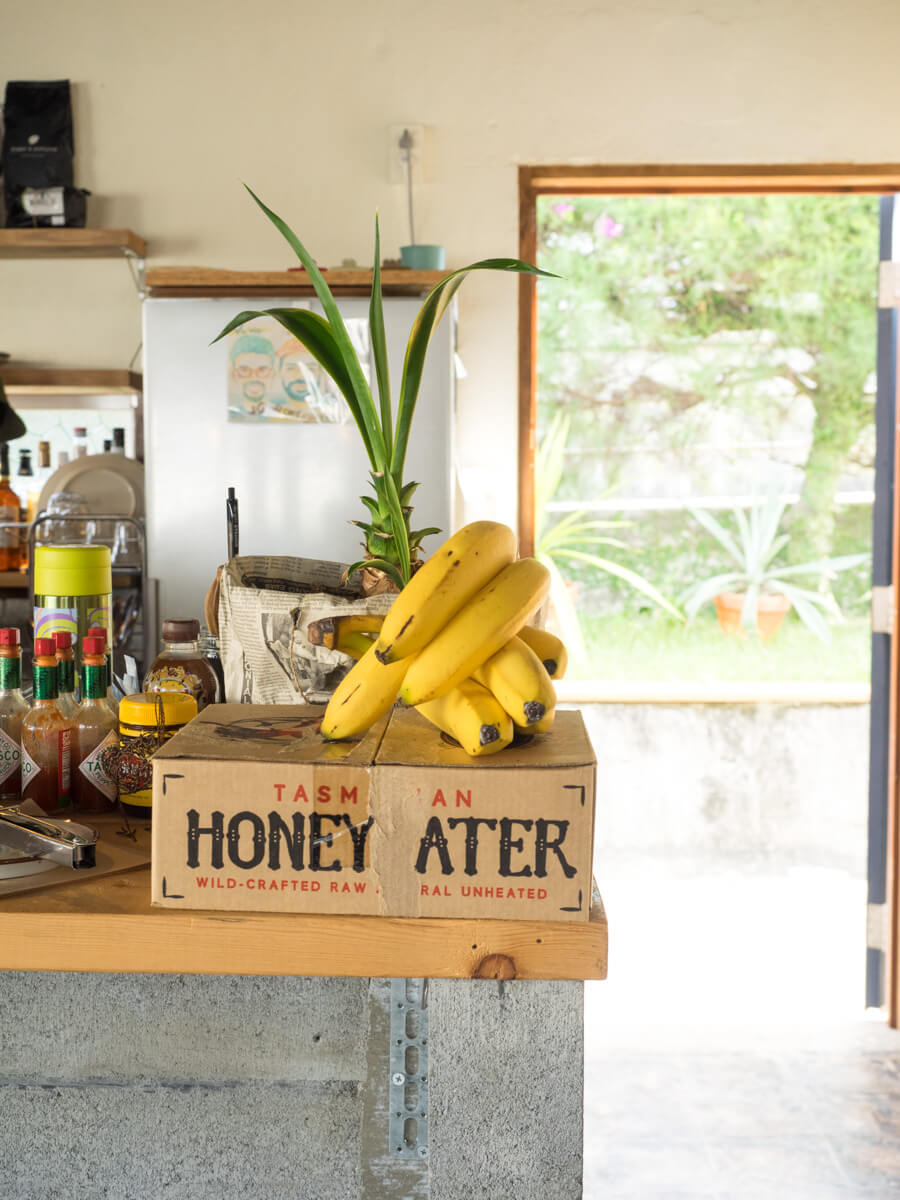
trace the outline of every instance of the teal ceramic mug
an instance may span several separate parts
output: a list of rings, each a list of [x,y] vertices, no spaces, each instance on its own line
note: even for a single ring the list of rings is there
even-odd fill
[[[420,270],[445,269],[445,249],[442,245],[420,244],[413,244],[401,247],[401,261],[404,267]]]

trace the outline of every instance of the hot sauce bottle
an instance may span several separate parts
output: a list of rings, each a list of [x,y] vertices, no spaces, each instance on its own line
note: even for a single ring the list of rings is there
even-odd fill
[[[113,692],[112,681],[112,652],[107,649],[108,630],[103,626],[91,626],[88,631],[87,637],[99,637],[103,643],[104,662],[106,685],[106,700],[113,712],[117,715],[118,709],[118,703]]]
[[[117,794],[117,784],[104,767],[104,752],[110,747],[118,744],[117,719],[106,699],[106,675],[105,640],[88,636],[82,640],[82,683],[83,699],[77,714],[77,748],[78,768],[75,774],[75,800],[77,808],[89,811],[105,811],[114,807]]]
[[[72,805],[72,769],[76,743],[75,721],[62,713],[57,703],[58,691],[56,648],[52,638],[37,638],[34,643],[35,653],[33,672],[34,703],[22,722],[22,800],[31,799],[48,814]]]
[[[61,712],[67,717],[74,718],[78,709],[78,704],[75,698],[75,670],[74,651],[72,647],[72,634],[64,631],[57,631],[52,634],[56,649],[58,693],[58,705]]]
[[[23,718],[29,707],[21,692],[21,654],[19,629],[15,628],[0,628],[0,805],[18,805],[21,800],[21,738]]]

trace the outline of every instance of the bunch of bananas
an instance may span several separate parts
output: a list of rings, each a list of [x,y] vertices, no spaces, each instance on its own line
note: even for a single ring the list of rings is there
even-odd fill
[[[552,679],[564,675],[567,651],[557,637],[526,624],[548,594],[549,571],[535,559],[516,559],[516,537],[506,525],[480,520],[462,528],[427,560],[399,594],[375,635],[372,616],[336,618],[324,639],[358,660],[331,698],[322,721],[322,735],[331,740],[355,736],[365,731],[399,699],[457,740],[470,756],[479,756],[500,751],[511,742],[517,729],[544,733],[552,724],[556,701]]]

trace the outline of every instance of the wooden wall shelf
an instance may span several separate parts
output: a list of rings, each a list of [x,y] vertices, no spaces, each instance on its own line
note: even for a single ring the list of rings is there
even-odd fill
[[[114,257],[130,255],[143,259],[146,255],[146,242],[129,229],[119,228],[97,229],[61,228],[38,228],[34,229],[0,229],[0,257]]]
[[[142,374],[133,371],[118,369],[38,368],[10,366],[0,366],[0,378],[9,394],[38,395],[102,395],[141,394],[143,387]]]
[[[180,298],[219,296],[311,296],[315,294],[307,273],[301,270],[267,271],[242,271],[197,267],[160,266],[148,269],[146,276],[147,291],[151,297]],[[428,291],[450,272],[446,271],[416,271],[400,267],[381,270],[382,288],[385,295],[418,295]],[[324,278],[335,295],[370,295],[373,271],[361,269],[327,269],[323,271]]]
[[[126,873],[0,898],[0,970],[35,970],[320,976],[545,979],[604,979],[607,960],[607,921],[599,895],[595,895],[588,923],[484,920],[396,919],[369,917],[164,910],[150,906],[150,880],[148,867]]]

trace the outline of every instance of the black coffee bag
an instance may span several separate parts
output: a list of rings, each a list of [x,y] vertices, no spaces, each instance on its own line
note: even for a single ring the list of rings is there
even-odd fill
[[[11,81],[6,84],[4,107],[4,137],[0,163],[7,199],[27,188],[73,187],[73,171],[74,140],[69,80],[55,81]]]

